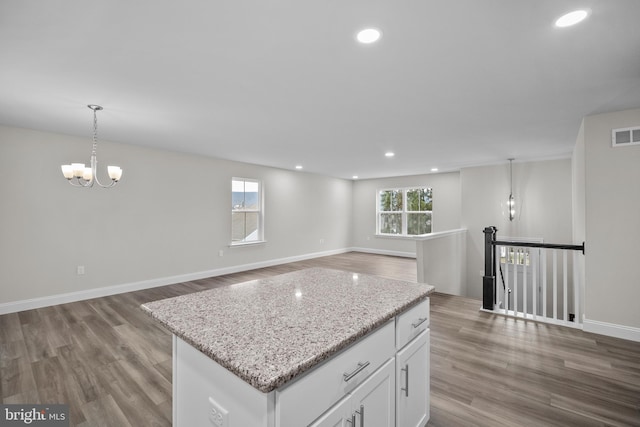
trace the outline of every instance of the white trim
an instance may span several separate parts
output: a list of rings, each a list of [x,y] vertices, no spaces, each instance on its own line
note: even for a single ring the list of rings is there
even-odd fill
[[[585,319],[583,325],[584,325],[583,330],[587,332],[633,341],[640,342],[640,328],[632,327],[623,325],[615,324],[593,320]]]
[[[349,251],[358,252],[369,253],[374,254],[385,255],[401,257],[410,258],[416,258],[416,252],[404,252],[387,250],[368,248],[356,247],[352,247]]]
[[[481,307],[480,311],[492,314],[494,314],[514,319],[519,319],[541,323],[560,326],[568,327],[576,329],[584,329],[582,324],[574,322],[566,321],[559,319],[555,319],[539,315],[535,316],[535,317],[531,314],[528,313],[516,312],[510,309],[506,314],[504,309],[494,309],[496,310],[485,309]]]
[[[231,248],[238,247],[247,246],[264,244],[268,242],[265,240],[255,240],[253,241],[242,241],[232,242],[227,246]]]
[[[416,236],[415,235],[414,240],[427,240],[439,238],[444,237],[451,235],[461,234],[467,232],[467,228],[461,228],[459,229],[454,229],[437,232],[433,232],[433,233]]]
[[[376,238],[388,239],[409,240],[415,240],[417,237],[424,236],[426,235],[416,235],[392,234],[374,234],[375,239]]]
[[[23,300],[4,303],[0,303],[0,315],[55,305],[68,303],[146,289],[180,283],[239,272],[321,257],[346,253],[358,249],[345,248],[335,250],[313,253],[253,263],[227,267],[180,275],[158,278],[123,284],[54,295]]]

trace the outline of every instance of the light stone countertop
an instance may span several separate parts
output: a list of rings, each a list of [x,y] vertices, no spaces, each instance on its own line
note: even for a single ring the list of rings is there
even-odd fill
[[[433,286],[335,270],[313,268],[143,304],[142,309],[176,335],[260,391],[267,393],[283,385],[349,345],[423,299],[435,290]]]

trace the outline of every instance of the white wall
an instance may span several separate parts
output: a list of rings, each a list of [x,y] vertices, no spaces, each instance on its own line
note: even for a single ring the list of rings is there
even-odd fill
[[[585,179],[584,183],[586,248],[585,273],[586,290],[585,301],[585,330],[600,331],[599,326],[604,326],[603,332],[607,333],[607,325],[634,328],[635,339],[640,340],[640,276],[638,269],[640,238],[640,145],[615,148],[611,147],[611,131],[615,128],[640,126],[640,109],[584,117],[584,163]]]
[[[434,232],[456,229],[460,227],[460,193],[459,172],[448,173],[417,175],[355,181],[353,188],[353,246],[359,250],[415,257],[416,253],[416,244],[413,238],[384,237],[376,236],[376,197],[378,190],[386,188],[400,188],[418,186],[431,187],[433,191],[432,231]]]
[[[352,212],[352,182],[310,174],[101,141],[98,154],[99,169],[106,169],[106,164],[117,164],[125,170],[121,183],[113,189],[83,189],[70,186],[62,176],[59,165],[73,161],[89,163],[90,139],[0,126],[0,193],[2,201],[0,219],[0,304],[156,279],[217,270],[236,266],[345,250],[349,248]],[[231,181],[232,176],[261,179],[264,185],[266,218],[265,244],[230,248],[230,217]],[[76,274],[77,265],[85,266],[86,274],[82,276]]]
[[[586,247],[586,233],[585,216],[586,210],[585,197],[586,193],[585,188],[585,150],[584,127],[584,119],[579,129],[572,157],[572,189],[573,201],[572,212],[573,234],[573,242],[585,242]],[[586,249],[585,256],[577,257],[576,270],[578,281],[582,286],[579,293],[580,297],[579,305],[584,311],[585,304],[584,300],[585,290],[585,273]],[[584,321],[584,312],[582,321]]]
[[[611,149],[611,128],[640,125],[640,109],[586,117],[580,130],[572,159],[522,163],[514,162],[514,191],[518,209],[516,221],[508,222],[505,203],[509,190],[509,164],[468,168],[456,172],[358,181],[354,182],[297,172],[101,141],[99,156],[102,169],[112,162],[124,168],[123,182],[113,189],[80,189],[69,186],[62,177],[59,165],[73,161],[89,161],[90,139],[0,126],[0,307],[18,301],[134,283],[153,283],[157,278],[180,279],[186,275],[221,271],[343,251],[352,248],[414,257],[417,247],[414,240],[375,237],[375,206],[377,189],[390,187],[429,186],[434,189],[434,232],[467,228],[466,295],[480,299],[482,291],[480,272],[483,267],[483,227],[497,225],[499,237],[541,237],[549,243],[586,243],[586,263],[578,267],[586,282],[586,328],[596,324],[640,328],[640,280],[636,272],[640,205],[640,146]],[[230,179],[234,176],[262,179],[266,198],[266,244],[230,249]],[[85,265],[86,275],[76,275],[77,265]]]
[[[353,230],[353,246],[359,249],[414,257],[416,250],[416,240],[375,236],[375,207],[377,189],[421,185],[432,187],[434,192],[434,232],[463,228],[467,229],[466,254],[466,270],[462,282],[465,286],[459,293],[480,300],[482,296],[482,279],[480,273],[484,266],[483,228],[492,224],[498,227],[498,237],[527,237],[542,238],[549,243],[575,243],[572,238],[572,174],[571,159],[563,159],[534,162],[513,162],[513,181],[517,207],[516,219],[510,223],[506,211],[506,203],[509,192],[509,164],[466,168],[457,173],[432,174],[356,181],[354,185]]]
[[[484,267],[484,238],[483,229],[487,226],[496,226],[498,230],[498,238],[512,237],[543,238],[545,243],[573,243],[572,238],[572,176],[570,159],[561,159],[548,161],[513,163],[513,192],[516,203],[516,218],[509,222],[506,204],[510,192],[509,163],[495,166],[472,167],[461,170],[460,175],[462,206],[461,227],[467,229],[467,296],[478,299],[482,299],[482,280],[481,273]]]
[[[437,292],[455,295],[466,295],[466,275],[467,267],[466,252],[467,233],[465,229],[458,229],[444,232],[437,232],[430,235],[416,239],[417,259],[417,280],[435,286]]]

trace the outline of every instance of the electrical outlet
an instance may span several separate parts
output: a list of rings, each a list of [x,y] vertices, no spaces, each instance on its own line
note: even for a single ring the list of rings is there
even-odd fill
[[[83,265],[79,265],[78,267],[77,265],[77,275],[84,275],[85,273],[85,267]]]
[[[228,411],[216,402],[213,398],[209,397],[209,419],[213,426],[218,427],[228,427]]]
[[[219,256],[222,257],[224,256],[224,250],[220,249],[222,250],[219,250]]]

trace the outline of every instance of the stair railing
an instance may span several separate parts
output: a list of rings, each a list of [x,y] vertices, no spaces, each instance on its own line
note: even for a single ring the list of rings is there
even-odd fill
[[[485,272],[483,278],[483,310],[490,311],[509,316],[577,327],[582,327],[581,284],[577,265],[581,261],[577,258],[584,255],[585,245],[560,244],[520,241],[496,240],[497,227],[490,226],[484,229],[485,239]]]

